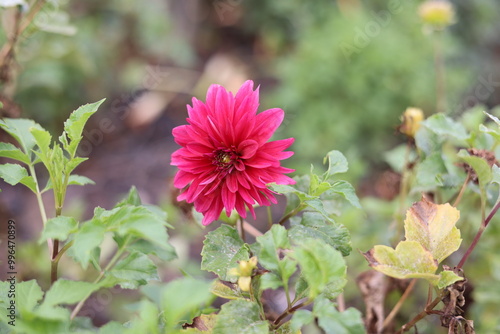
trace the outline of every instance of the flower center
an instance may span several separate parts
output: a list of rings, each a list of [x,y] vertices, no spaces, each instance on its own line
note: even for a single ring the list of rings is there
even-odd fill
[[[224,149],[220,148],[214,151],[213,156],[213,160],[212,164],[215,165],[218,171],[223,171],[227,173],[231,173],[234,168],[234,164],[240,157],[235,148],[231,147],[232,148]]]

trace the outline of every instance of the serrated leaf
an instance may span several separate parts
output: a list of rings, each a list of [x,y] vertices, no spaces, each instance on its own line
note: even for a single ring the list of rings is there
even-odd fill
[[[92,259],[93,253],[97,247],[99,247],[103,240],[106,229],[104,225],[98,220],[93,219],[83,224],[78,232],[73,236],[74,244],[69,250],[68,254],[74,259],[81,264],[84,269],[86,269],[90,260]]]
[[[354,187],[349,183],[345,181],[337,181],[331,186],[330,190],[335,193],[341,195],[353,206],[357,208],[361,209],[361,205],[355,191]]]
[[[421,124],[432,131],[439,136],[447,136],[456,139],[460,141],[465,141],[469,136],[465,128],[460,123],[456,122],[450,118],[441,113],[439,113],[431,116],[424,120]]]
[[[330,285],[335,285],[338,289],[337,294],[340,293],[346,282],[346,265],[341,253],[329,245],[320,240],[308,239],[304,239],[298,247],[294,249],[293,256],[297,261],[302,270],[302,276],[307,281],[309,288],[309,299],[314,299]]]
[[[103,99],[94,103],[84,105],[80,107],[76,110],[72,112],[69,118],[65,121],[64,126],[64,130],[70,140],[70,146],[66,148],[72,157],[74,156],[77,146],[81,139],[81,135],[84,127],[89,118],[94,114],[105,99]]]
[[[441,155],[441,152],[433,152],[424,159],[416,168],[416,175],[417,187],[422,190],[426,190],[433,189],[439,186],[443,186],[442,175],[446,174],[447,172],[446,166]]]
[[[210,290],[212,282],[199,280],[192,278],[184,278],[169,282],[162,290],[161,297],[163,315],[167,328],[172,328],[180,322],[191,322],[192,318],[198,314],[201,305],[207,304],[212,300],[213,296]]]
[[[52,139],[52,137],[49,132],[43,129],[41,129],[34,127],[36,128],[31,128],[30,131],[35,141],[38,146],[40,151],[44,154],[47,154],[49,151]]]
[[[73,174],[74,175],[70,175],[68,179],[68,185],[78,185],[82,186],[90,184],[90,185],[94,185],[95,183],[95,182],[87,177],[79,175]]]
[[[217,229],[209,233],[208,233],[204,241],[204,245],[201,253],[202,257],[201,269],[213,272],[218,275],[221,280],[228,281],[229,279],[228,270],[237,266],[238,261],[249,260],[249,251],[235,229],[227,225],[222,225]]]
[[[139,286],[147,284],[150,280],[159,280],[159,278],[156,265],[146,255],[136,252],[131,252],[130,254],[116,264],[113,269],[109,272],[109,276],[116,278],[116,283],[125,289],[137,289]]]
[[[16,139],[26,154],[30,154],[31,151],[36,144],[34,139],[30,131],[31,128],[43,129],[40,125],[29,119],[19,119],[5,118],[0,120],[0,127]]]
[[[236,333],[243,334],[265,334],[269,333],[269,323],[260,319],[259,307],[257,303],[244,300],[234,300],[227,303],[222,306],[217,318],[216,324],[213,331],[214,333],[223,334],[232,334]]]
[[[138,206],[142,204],[140,197],[137,190],[135,186],[132,186],[128,193],[126,197],[115,205],[115,209],[117,207],[121,207],[127,205]]]
[[[313,199],[314,197],[315,196],[311,196],[304,192],[295,188],[292,186],[287,185],[275,184],[274,183],[269,185],[271,189],[272,190],[280,194],[289,195],[289,194],[293,194],[297,196],[300,201],[301,202],[302,202],[309,199]]]
[[[280,286],[287,286],[289,278],[291,277],[296,270],[296,262],[292,259],[283,255],[283,251],[288,251],[291,247],[288,237],[287,229],[280,225],[273,225],[271,229],[262,236],[257,237],[257,241],[261,246],[258,255],[259,263],[266,269],[271,271],[279,276],[282,282]]]
[[[327,171],[323,175],[323,179],[326,180],[330,179],[334,175],[340,173],[344,173],[348,171],[348,164],[347,160],[343,154],[338,151],[335,150],[328,152],[326,156],[323,161],[324,165],[328,161],[328,167]]]
[[[348,230],[342,225],[337,224],[332,220],[316,212],[304,212],[299,224],[293,223],[288,233],[290,240],[302,240],[303,238],[320,239],[341,252],[343,256],[349,255],[351,251],[350,235]]]
[[[475,156],[471,156],[466,150],[462,150],[458,153],[458,157],[460,158],[472,167],[476,173],[478,177],[480,187],[482,191],[486,191],[485,190],[486,185],[492,180],[492,174],[491,167],[485,159]]]
[[[460,232],[455,226],[460,216],[460,212],[455,208],[448,204],[437,205],[431,202],[424,197],[422,200],[416,203],[407,211],[407,215],[405,221],[405,236],[407,241],[415,241],[421,244],[439,263],[459,248],[461,243]]]
[[[230,282],[223,282],[219,280],[215,280],[212,285],[210,291],[211,292],[215,295],[219,297],[232,300],[235,299],[246,299],[242,292],[239,288],[238,285]]]
[[[43,302],[41,305],[42,308],[49,308],[57,305],[66,304],[74,304],[81,301],[85,299],[92,293],[100,289],[101,285],[82,281],[75,281],[60,279],[54,283],[46,294]]]
[[[463,278],[452,271],[450,270],[445,270],[440,273],[439,278],[439,282],[438,280],[437,286],[440,290],[458,281],[463,280]]]
[[[36,280],[30,280],[17,283],[16,288],[16,304],[21,313],[28,311],[32,311],[38,303],[43,297],[44,293],[38,284]]]
[[[39,242],[41,243],[48,239],[66,240],[70,234],[76,232],[78,229],[78,222],[72,217],[59,216],[54,218],[49,219],[45,225],[40,238]]]
[[[30,164],[31,163],[29,157],[18,148],[10,143],[6,143],[0,142],[0,157],[4,157],[16,160],[22,162],[26,164]]]
[[[34,192],[36,192],[36,185],[33,178],[29,176],[27,170],[23,167],[17,164],[12,164],[8,163],[0,165],[0,177],[7,183],[13,186],[19,183],[24,185]]]
[[[294,331],[299,331],[302,327],[311,323],[315,320],[315,318],[312,312],[308,310],[304,310],[300,309],[294,313],[290,322],[291,329]]]
[[[435,286],[439,280],[439,276],[435,274],[437,267],[437,262],[429,251],[424,248],[419,242],[406,240],[399,243],[395,249],[387,246],[377,245],[368,252],[363,254],[372,268],[388,276],[400,279],[415,278],[423,278],[428,280]]]
[[[323,329],[326,334],[362,334],[366,333],[361,314],[357,309],[350,308],[342,312],[337,311],[333,304],[329,300],[322,298],[314,304],[313,313],[318,320],[318,324],[321,329]]]

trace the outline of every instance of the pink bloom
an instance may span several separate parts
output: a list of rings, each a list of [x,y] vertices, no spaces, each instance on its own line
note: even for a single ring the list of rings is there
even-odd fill
[[[234,208],[242,217],[246,218],[246,207],[256,218],[252,204],[269,205],[277,202],[272,192],[266,185],[274,182],[278,184],[295,184],[294,180],[283,174],[295,171],[280,165],[280,160],[288,158],[294,154],[289,151],[283,151],[293,143],[294,138],[267,142],[281,123],[284,117],[283,110],[276,108],[257,114],[259,96],[258,88],[254,91],[252,81],[246,81],[235,96],[219,85],[211,85],[207,93],[206,104],[193,97],[192,107],[188,105],[188,125],[179,126],[173,129],[174,140],[183,147],[172,153],[171,164],[179,168],[174,180],[175,187],[183,190],[177,199],[193,203],[196,210],[204,215],[202,224],[206,226],[218,218],[224,208],[229,216]]]

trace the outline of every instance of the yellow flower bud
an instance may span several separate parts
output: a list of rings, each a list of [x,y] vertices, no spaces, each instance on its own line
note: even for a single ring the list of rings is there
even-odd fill
[[[243,276],[238,278],[238,285],[241,290],[246,292],[249,291],[250,291],[251,277],[247,276]]]
[[[420,126],[420,124],[424,118],[424,115],[422,110],[418,108],[407,108],[402,117],[402,123],[399,128],[400,132],[412,138],[414,138],[415,135]]]
[[[419,14],[423,21],[427,24],[436,29],[442,29],[454,23],[455,21],[455,11],[453,5],[449,2],[445,0],[428,0],[421,4],[419,8]]]

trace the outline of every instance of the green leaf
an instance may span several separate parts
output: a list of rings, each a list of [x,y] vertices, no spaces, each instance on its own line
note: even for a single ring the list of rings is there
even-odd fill
[[[212,285],[210,291],[215,295],[219,297],[232,300],[235,299],[246,299],[242,292],[239,288],[237,284],[232,283],[224,281],[224,282],[219,280],[215,280]]]
[[[103,240],[106,229],[100,220],[94,219],[84,223],[83,224],[80,229],[74,236],[74,242],[73,246],[69,249],[68,254],[74,259],[81,264],[84,269],[86,269],[90,260],[91,260],[94,254],[93,253],[101,244]]]
[[[41,243],[48,239],[66,240],[70,234],[75,233],[78,229],[78,222],[72,217],[59,216],[54,218],[49,219],[44,227],[43,231],[39,241]]]
[[[343,312],[338,312],[334,306],[329,300],[323,298],[316,302],[313,309],[313,313],[317,318],[319,327],[323,329],[326,334],[364,334],[366,333],[361,314],[357,309],[350,308]]]
[[[302,327],[311,323],[315,320],[315,318],[312,312],[308,310],[304,310],[300,309],[294,313],[290,322],[290,324],[292,331],[296,332],[300,331]]]
[[[326,156],[323,161],[324,165],[328,161],[328,167],[327,171],[323,175],[323,180],[328,180],[334,175],[340,173],[344,173],[348,171],[348,164],[347,160],[343,154],[338,151],[334,150],[329,152],[328,152]]]
[[[139,308],[139,313],[137,317],[133,318],[127,329],[128,332],[136,334],[158,334],[159,332],[158,324],[159,312],[157,306],[152,302],[144,298],[140,303]],[[122,334],[122,331],[118,332]]]
[[[17,119],[5,118],[0,120],[0,127],[3,129],[13,137],[15,138],[22,148],[25,154],[30,154],[32,149],[36,144],[32,134],[31,135],[30,129],[33,128],[43,130],[43,128],[32,120],[28,119]]]
[[[202,257],[201,269],[213,272],[218,275],[220,279],[225,281],[229,280],[228,270],[237,266],[239,260],[249,260],[249,250],[242,240],[235,229],[227,225],[222,225],[217,229],[209,233],[208,233],[204,241],[204,245],[201,253]]]
[[[430,190],[443,186],[442,176],[447,173],[447,169],[440,152],[433,152],[424,159],[416,168],[416,176],[417,186],[419,190]]]
[[[137,190],[135,186],[132,186],[129,192],[125,198],[115,205],[115,209],[117,207],[127,206],[125,205],[140,206],[142,203],[140,197]]]
[[[64,147],[73,157],[76,152],[77,147],[82,138],[81,134],[86,123],[91,116],[96,112],[99,107],[106,99],[103,99],[94,103],[84,105],[80,107],[76,110],[72,112],[69,118],[65,121],[64,126],[64,131],[70,139],[70,143],[68,147]]]
[[[438,289],[442,289],[458,281],[463,280],[463,278],[452,271],[450,270],[445,270],[440,273],[440,275],[439,280],[437,284]]]
[[[210,290],[212,282],[199,280],[187,277],[169,282],[162,290],[161,297],[163,315],[167,328],[172,328],[180,322],[190,322],[199,312],[200,306],[208,304],[212,301],[213,296]]]
[[[328,290],[329,295],[339,294],[346,283],[346,265],[341,253],[331,246],[320,240],[310,239],[303,239],[298,248],[295,248],[292,256],[296,259],[302,270],[302,275],[307,282],[309,287],[309,299],[314,299],[330,285],[334,288]],[[328,296],[331,298],[334,296]]]
[[[30,131],[40,151],[47,156],[48,152],[49,152],[52,139],[52,138],[51,134],[47,131],[43,129],[35,128],[31,128]]]
[[[440,262],[458,249],[461,243],[460,232],[455,226],[460,216],[460,212],[455,208],[448,204],[437,205],[431,202],[424,197],[422,200],[414,204],[407,212],[406,218],[404,222],[405,226],[405,236],[406,240],[419,242],[422,246],[432,254],[433,258]]]
[[[28,281],[17,283],[16,288],[16,305],[21,314],[27,311],[32,311],[38,303],[43,297],[44,293],[38,284],[36,280],[32,280]]]
[[[0,177],[7,183],[13,186],[19,183],[23,184],[31,190],[36,193],[36,185],[33,178],[29,176],[27,170],[23,167],[17,164],[12,164],[8,163],[0,165]]]
[[[28,156],[20,150],[20,149],[9,143],[6,143],[0,142],[0,157],[4,157],[16,160],[22,162],[26,164],[30,164],[31,162]]]
[[[439,113],[431,116],[424,120],[421,124],[432,131],[439,136],[447,136],[456,139],[460,141],[465,141],[469,136],[465,128],[459,123],[454,121],[450,118],[441,113]]]
[[[361,209],[361,205],[355,191],[354,187],[349,183],[345,181],[337,181],[332,185],[330,190],[333,192],[342,196],[353,206],[357,208]]]
[[[101,285],[82,281],[75,281],[60,279],[56,281],[45,295],[45,299],[41,305],[41,308],[49,308],[57,305],[64,304],[74,304],[81,301],[85,299],[92,293],[100,289]]]
[[[258,261],[264,268],[271,271],[280,277],[282,282],[280,286],[287,286],[289,278],[291,277],[296,270],[296,261],[284,255],[284,251],[290,250],[291,246],[288,237],[287,231],[282,225],[273,225],[271,229],[262,236],[257,237],[257,241],[261,246],[258,255]]]
[[[149,209],[143,206],[125,206],[114,209],[114,211],[107,219],[107,223],[108,228],[116,228],[116,234],[122,237],[132,235],[152,242],[165,249],[171,250],[172,248],[168,243],[168,236],[166,226],[166,222],[158,215]]]
[[[269,185],[271,189],[272,190],[280,194],[284,194],[285,195],[289,194],[293,194],[297,196],[299,198],[300,202],[302,202],[309,199],[313,199],[316,197],[312,196],[308,195],[308,194],[297,189],[292,186],[286,185],[279,185],[273,183]]]
[[[94,181],[84,176],[73,174],[74,175],[70,175],[68,179],[68,185],[79,185],[81,186],[89,184],[94,185],[95,183]]]
[[[482,158],[475,156],[471,156],[466,150],[462,150],[458,153],[458,157],[459,157],[473,168],[476,173],[478,177],[480,187],[482,192],[486,190],[485,189],[486,185],[492,180],[492,173],[491,168],[486,160]]]
[[[351,244],[349,232],[343,225],[336,224],[332,219],[326,218],[321,214],[313,212],[304,212],[300,224],[293,223],[288,233],[290,240],[301,240],[304,238],[319,239],[323,241],[341,252],[343,256],[349,255],[351,251]]]
[[[114,267],[107,275],[116,279],[116,283],[125,289],[137,289],[139,286],[147,284],[150,280],[159,280],[159,278],[156,265],[146,255],[136,252],[131,252],[129,255],[117,263]]]
[[[417,278],[424,278],[434,285],[438,284],[439,276],[435,274],[437,267],[437,262],[429,251],[424,248],[419,242],[406,240],[399,243],[395,249],[387,246],[377,245],[368,252],[363,254],[372,268],[384,274],[398,279]]]
[[[131,245],[126,248],[129,250],[134,250],[147,255],[150,254],[155,256],[162,260],[162,261],[167,262],[171,261],[177,258],[177,255],[174,247],[167,243],[167,247],[157,245],[146,240],[142,239],[136,241]]]
[[[218,315],[216,324],[213,330],[213,333],[222,334],[232,334],[236,333],[243,334],[264,334],[269,333],[269,323],[260,319],[259,307],[257,303],[244,300],[233,300],[223,305]]]

